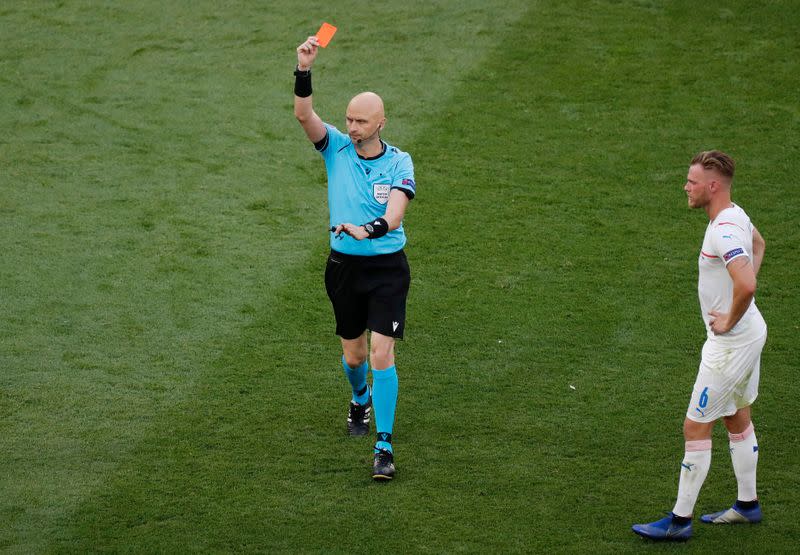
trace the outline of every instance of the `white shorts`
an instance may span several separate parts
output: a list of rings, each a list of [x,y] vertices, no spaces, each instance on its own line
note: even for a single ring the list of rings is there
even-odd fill
[[[761,339],[742,347],[733,347],[721,346],[713,341],[706,341],[703,347],[701,362],[686,416],[693,421],[704,423],[713,422],[722,417],[733,415],[740,409],[751,405],[757,397],[760,372],[760,357],[766,338],[766,333]]]

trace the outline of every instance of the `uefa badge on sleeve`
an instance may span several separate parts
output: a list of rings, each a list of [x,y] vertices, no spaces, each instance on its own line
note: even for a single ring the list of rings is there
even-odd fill
[[[389,199],[391,184],[375,183],[373,186],[373,195],[375,200],[381,204],[386,204]]]

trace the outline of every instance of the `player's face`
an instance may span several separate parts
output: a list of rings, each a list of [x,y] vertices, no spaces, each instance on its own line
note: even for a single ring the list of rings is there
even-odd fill
[[[711,179],[707,171],[699,164],[690,166],[684,190],[687,194],[688,200],[688,206],[691,208],[701,208],[706,206],[710,200],[710,187]]]

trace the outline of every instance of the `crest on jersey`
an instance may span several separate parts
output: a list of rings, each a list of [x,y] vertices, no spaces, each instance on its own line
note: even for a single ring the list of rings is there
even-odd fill
[[[386,204],[389,199],[391,185],[383,183],[373,183],[373,195],[376,201],[382,204]]]

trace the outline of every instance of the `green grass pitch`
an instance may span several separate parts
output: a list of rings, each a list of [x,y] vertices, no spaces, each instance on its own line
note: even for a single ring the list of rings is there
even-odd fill
[[[412,553],[567,552],[793,552],[799,543],[798,340],[798,232],[800,4],[796,1],[710,3],[657,0],[397,2],[96,2],[4,1],[0,16],[0,553],[365,552]],[[348,391],[322,278],[328,238],[324,166],[292,116],[293,49],[325,20],[340,28],[314,68],[315,107],[325,120],[341,126],[348,98],[364,89],[384,96],[388,119],[385,138],[413,155],[419,192],[406,217],[412,278],[406,340],[397,346],[400,395],[395,433],[398,479],[387,485],[369,480],[371,438],[350,439],[343,432]],[[770,328],[754,419],[760,443],[759,488],[766,520],[757,527],[697,527],[689,546],[651,546],[630,532],[630,524],[659,518],[674,503],[682,446],[681,425],[704,338],[696,294],[696,258],[706,223],[704,212],[688,210],[682,188],[690,156],[709,147],[728,151],[739,164],[733,193],[768,241],[757,300]],[[721,510],[737,493],[722,427],[715,431],[712,466],[696,511]]]

